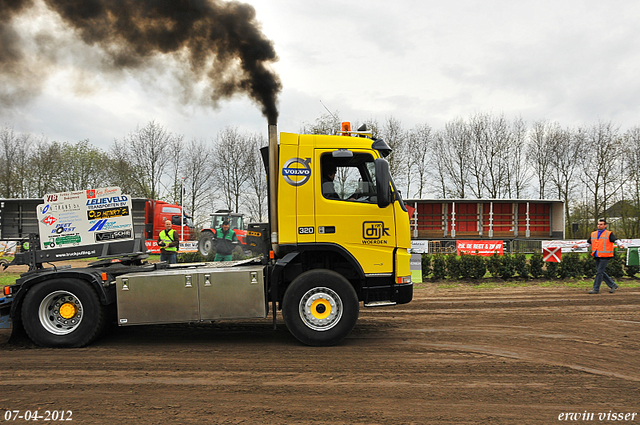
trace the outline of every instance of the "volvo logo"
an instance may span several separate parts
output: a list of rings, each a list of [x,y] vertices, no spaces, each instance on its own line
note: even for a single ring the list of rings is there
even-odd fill
[[[292,158],[285,163],[282,170],[283,177],[287,183],[293,186],[300,186],[306,183],[311,178],[311,170],[310,166],[311,158],[301,159],[303,158]]]

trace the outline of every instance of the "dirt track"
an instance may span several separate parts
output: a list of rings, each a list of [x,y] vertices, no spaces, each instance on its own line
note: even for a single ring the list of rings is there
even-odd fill
[[[271,331],[271,320],[196,326],[153,326],[116,329],[89,347],[72,350],[41,349],[27,344],[12,345],[0,341],[0,355],[4,368],[0,385],[0,422],[5,410],[72,410],[75,423],[101,423],[356,424],[423,424],[436,423],[547,424],[557,422],[560,413],[595,413],[591,423],[600,423],[598,413],[640,413],[640,289],[623,288],[614,294],[587,295],[585,290],[565,287],[554,288],[440,289],[430,286],[417,289],[412,304],[384,309],[363,309],[355,331],[339,347],[313,348],[300,345],[287,331],[279,316],[277,332]],[[623,423],[640,423],[638,415]]]

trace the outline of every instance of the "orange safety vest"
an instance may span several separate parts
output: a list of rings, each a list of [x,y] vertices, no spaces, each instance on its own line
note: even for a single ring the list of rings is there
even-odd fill
[[[614,257],[614,245],[609,239],[612,232],[608,230],[604,230],[598,238],[598,231],[592,232],[591,237],[591,254],[593,257],[596,250],[598,253],[598,257]]]

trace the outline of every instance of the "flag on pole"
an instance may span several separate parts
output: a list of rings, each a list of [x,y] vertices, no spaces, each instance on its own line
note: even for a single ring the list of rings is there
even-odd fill
[[[543,261],[548,262],[561,262],[561,256],[562,254],[561,247],[546,247],[548,248],[543,248]]]

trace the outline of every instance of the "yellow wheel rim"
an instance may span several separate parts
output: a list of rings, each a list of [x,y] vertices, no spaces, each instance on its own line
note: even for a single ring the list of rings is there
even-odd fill
[[[311,306],[311,313],[315,318],[320,320],[328,317],[331,313],[331,306],[328,300],[321,298],[314,301]]]
[[[60,306],[59,313],[62,318],[66,319],[70,319],[76,315],[77,311],[77,309],[75,305],[67,302]]]

